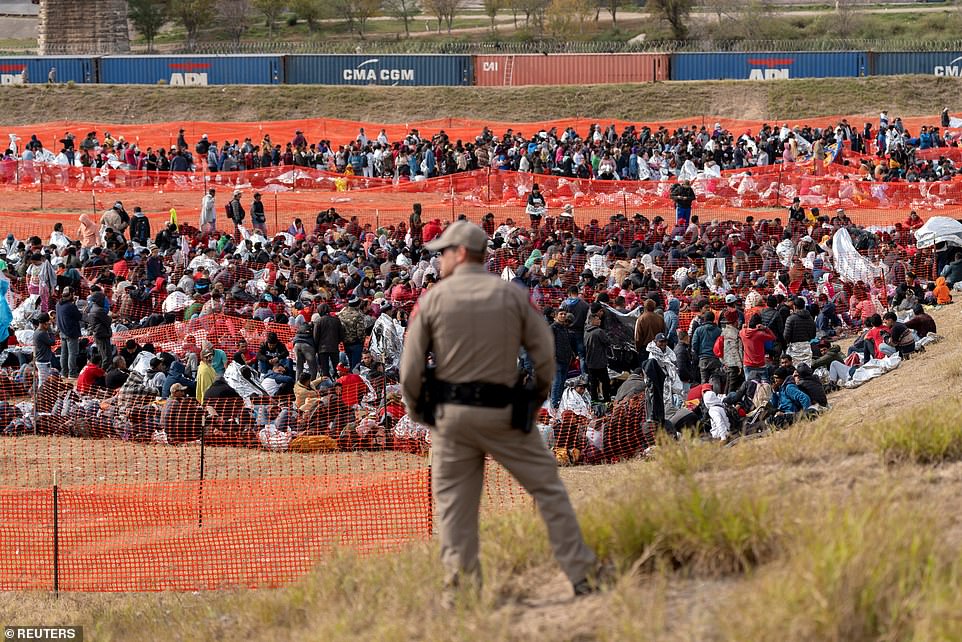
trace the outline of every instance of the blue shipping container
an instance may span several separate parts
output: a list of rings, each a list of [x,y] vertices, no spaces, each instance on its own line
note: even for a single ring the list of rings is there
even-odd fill
[[[421,55],[290,55],[285,57],[287,84],[362,85],[412,86],[471,85],[473,64],[471,56]]]
[[[55,67],[55,82],[62,83],[72,81],[76,83],[91,83],[96,82],[94,59],[90,58],[62,57],[1,57],[0,62],[0,84],[47,83],[51,69]]]
[[[865,52],[747,52],[743,53],[685,53],[671,54],[670,74],[671,80],[705,80],[728,79],[765,80],[799,78],[853,77],[866,75],[870,72],[867,64],[868,56]]]
[[[239,55],[235,56],[111,56],[100,58],[100,83],[113,84],[157,84],[162,81],[173,86],[195,86],[241,84],[280,84],[284,82],[282,56],[255,55]]]
[[[962,52],[881,52],[872,54],[871,75],[887,75],[918,74],[955,77],[962,76]]]

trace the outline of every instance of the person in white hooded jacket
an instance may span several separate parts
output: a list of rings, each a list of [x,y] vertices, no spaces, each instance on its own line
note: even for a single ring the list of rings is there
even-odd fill
[[[678,372],[675,353],[667,346],[667,339],[663,333],[659,333],[647,346],[649,357],[658,363],[665,375],[663,399],[665,411],[670,414],[671,411],[681,406],[684,401],[681,397],[683,385],[679,377]]]
[[[708,390],[703,393],[702,398],[709,415],[711,425],[710,434],[714,439],[723,440],[728,438],[730,427],[730,422],[724,404],[723,398],[712,390]]]

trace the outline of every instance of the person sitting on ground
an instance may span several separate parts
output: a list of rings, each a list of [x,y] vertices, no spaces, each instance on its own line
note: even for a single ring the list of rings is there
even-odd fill
[[[259,369],[261,374],[265,375],[273,371],[273,368],[279,365],[283,367],[286,371],[290,370],[291,365],[289,357],[289,351],[285,345],[279,341],[278,336],[276,332],[271,331],[267,333],[266,341],[261,345],[257,356]]]
[[[239,339],[237,344],[238,348],[234,354],[232,360],[235,363],[242,366],[255,366],[257,362],[257,352],[251,349],[244,338]]]
[[[642,367],[636,367],[631,373],[625,381],[619,387],[613,400],[617,403],[645,392],[646,382]]]
[[[945,277],[940,276],[936,280],[933,295],[934,300],[937,305],[945,305],[953,303],[953,298]]]
[[[712,438],[719,440],[724,441],[728,438],[731,425],[722,396],[713,390],[706,390],[703,394],[702,399],[709,416],[711,426],[710,431]]]
[[[923,338],[929,334],[937,334],[936,324],[934,319],[925,312],[922,304],[917,304],[913,309],[914,316],[904,323],[907,327],[915,331],[920,338]]]
[[[779,367],[772,375],[772,389],[773,393],[770,402],[776,411],[771,420],[777,426],[786,426],[797,420],[811,404],[811,398],[794,384],[792,371],[784,367]]]
[[[294,386],[293,391],[295,398],[295,406],[300,410],[306,412],[310,410],[320,399],[320,388],[327,389],[333,386],[333,381],[327,376],[323,375],[311,381],[309,373],[305,371],[301,375],[297,382]]]
[[[890,311],[883,316],[883,331],[885,335],[885,341],[879,346],[879,350],[887,356],[898,353],[902,358],[907,358],[911,353],[915,351],[915,338],[914,334],[905,324],[898,322],[896,314]]]
[[[97,355],[90,359],[78,375],[76,386],[77,392],[81,394],[88,394],[93,388],[97,387],[102,388],[106,387],[105,376],[105,372],[100,366],[100,356]]]
[[[127,367],[125,359],[121,356],[113,357],[111,368],[105,373],[105,386],[111,390],[119,390],[127,380],[129,376],[129,371]]]
[[[794,381],[797,387],[809,397],[812,403],[819,405],[817,406],[828,407],[828,402],[826,392],[820,380],[815,376],[811,367],[803,363],[796,368]]]
[[[830,384],[843,384],[849,380],[851,371],[850,367],[846,365],[839,345],[832,344],[826,347],[820,347],[816,357],[813,361],[813,369],[824,368],[828,370]]]
[[[185,376],[185,367],[183,363],[175,360],[168,369],[163,383],[161,389],[161,397],[167,399],[170,395],[170,390],[175,383],[184,386],[188,395],[193,396],[196,394],[196,382]]]
[[[203,429],[203,411],[195,399],[188,396],[189,390],[187,386],[175,382],[170,388],[170,397],[165,403],[160,416],[160,428],[165,434],[167,443],[173,445],[199,440]]]

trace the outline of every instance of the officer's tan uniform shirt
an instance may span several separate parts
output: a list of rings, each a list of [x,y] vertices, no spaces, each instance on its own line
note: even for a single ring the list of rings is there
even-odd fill
[[[524,345],[534,365],[537,390],[542,400],[547,397],[554,372],[554,341],[545,319],[530,302],[526,290],[489,273],[479,264],[461,264],[454,272],[420,298],[417,312],[410,323],[400,366],[403,399],[411,413],[420,394],[426,352],[434,352],[436,359],[436,378],[449,383],[480,382],[513,386],[518,381],[518,348]]]

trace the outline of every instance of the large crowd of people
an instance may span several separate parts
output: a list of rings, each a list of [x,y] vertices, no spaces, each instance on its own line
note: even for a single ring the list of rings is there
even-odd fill
[[[0,162],[0,182],[20,178],[14,166],[18,160],[29,179],[37,161],[63,166],[136,170],[161,173],[199,171],[226,173],[276,166],[300,167],[374,178],[417,180],[485,168],[601,180],[657,180],[691,177],[696,171],[711,175],[724,170],[737,170],[814,159],[816,173],[823,173],[825,162],[832,160],[849,165],[848,172],[873,181],[933,181],[954,177],[959,169],[951,159],[926,152],[960,145],[947,110],[943,110],[939,124],[921,126],[920,131],[910,131],[900,119],[881,111],[878,122],[851,123],[846,119],[819,127],[802,123],[762,124],[756,131],[732,132],[718,123],[676,127],[633,125],[620,128],[595,124],[580,132],[572,127],[496,132],[486,127],[472,139],[453,139],[442,130],[430,135],[412,128],[402,139],[390,140],[383,128],[376,135],[361,128],[351,141],[323,139],[312,142],[298,129],[290,140],[276,142],[267,134],[231,140],[214,140],[205,134],[197,141],[188,141],[182,128],[174,145],[142,148],[137,140],[91,131],[81,138],[68,131],[59,140],[42,142],[35,135],[25,142],[13,134]]]
[[[222,206],[215,188],[200,203],[199,227],[171,222],[156,231],[140,209],[116,203],[99,218],[81,214],[76,230],[58,223],[49,236],[0,241],[0,322],[6,366],[21,369],[5,377],[6,401],[0,402],[0,431],[11,434],[34,431],[183,443],[208,433],[213,441],[284,449],[422,447],[428,431],[408,420],[395,382],[406,326],[420,295],[439,281],[438,257],[423,246],[440,235],[448,222],[424,220],[417,204],[406,220],[376,228],[330,208],[311,221],[293,220],[288,230],[268,237],[258,196],[235,190]],[[653,217],[620,213],[579,226],[569,207],[554,215],[541,209],[522,222],[486,213],[476,221],[489,236],[486,269],[526,289],[550,325],[555,341],[555,383],[539,424],[546,443],[566,460],[601,461],[634,453],[661,427],[674,433],[690,425],[719,440],[765,425],[785,426],[825,405],[833,387],[862,382],[938,337],[924,306],[950,304],[955,284],[962,282],[962,250],[952,244],[919,250],[914,234],[925,222],[913,211],[896,225],[868,228],[854,224],[842,209],[828,215],[795,202],[780,216],[738,221],[701,221],[679,182],[675,212]],[[531,171],[555,170],[561,148],[593,166],[595,154],[618,156],[613,170],[622,176],[623,151],[670,155],[665,167],[678,161],[739,163],[724,150],[744,147],[727,133],[593,130],[583,142],[572,132],[540,132],[528,145],[519,133],[497,138],[486,131],[468,147],[474,162],[491,162],[481,151],[542,159]],[[38,387],[35,414],[15,402],[33,373]],[[461,147],[442,139],[404,144],[418,146],[460,153]],[[106,146],[92,134],[76,147],[83,156]],[[783,158],[795,135],[772,131]],[[391,144],[360,134],[352,149]],[[800,131],[799,136],[838,136],[838,131]],[[443,156],[427,169],[444,173],[449,167]],[[846,336],[857,338],[844,352],[836,341]],[[287,148],[319,149],[296,139]],[[521,353],[518,367],[531,370],[530,361]],[[324,147],[336,166],[342,156]],[[885,130],[901,132],[897,118]]]

